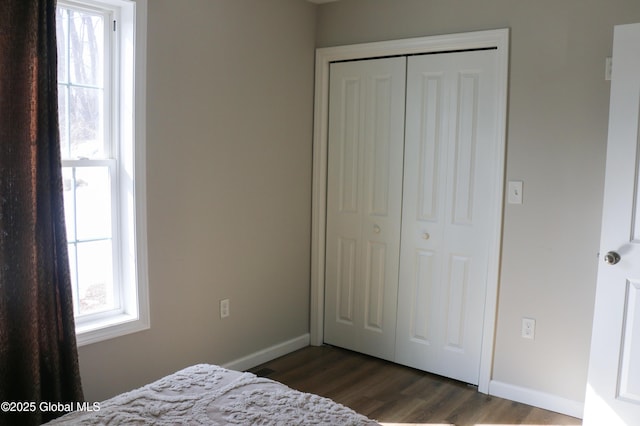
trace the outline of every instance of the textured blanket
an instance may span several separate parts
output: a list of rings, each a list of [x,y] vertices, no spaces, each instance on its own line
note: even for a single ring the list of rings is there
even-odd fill
[[[72,412],[49,423],[55,425],[81,424],[86,425],[275,425],[376,425],[377,423],[332,400],[315,395],[296,391],[280,383],[248,373],[242,373],[211,365],[199,364],[182,370],[138,389],[114,397],[100,403],[99,411],[89,412]]]

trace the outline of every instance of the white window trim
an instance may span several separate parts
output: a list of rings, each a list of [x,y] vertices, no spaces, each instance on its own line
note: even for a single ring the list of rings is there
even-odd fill
[[[146,197],[146,55],[147,33],[147,0],[97,0],[101,3],[120,7],[120,13],[117,23],[120,34],[119,56],[118,60],[120,69],[134,69],[133,74],[120,73],[119,93],[115,94],[119,100],[115,118],[119,123],[120,135],[119,166],[118,176],[133,176],[133,186],[128,179],[117,179],[121,195],[120,204],[119,224],[124,241],[121,241],[121,256],[131,253],[130,257],[121,259],[122,270],[119,277],[136,284],[123,286],[124,295],[122,309],[114,313],[106,313],[102,315],[92,315],[89,320],[76,320],[76,335],[78,347],[151,328],[148,288],[147,220]],[[89,1],[73,0],[69,4],[89,4]]]

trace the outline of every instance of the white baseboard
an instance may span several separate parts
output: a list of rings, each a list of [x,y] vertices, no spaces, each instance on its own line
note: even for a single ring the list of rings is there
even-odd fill
[[[491,381],[489,385],[489,394],[495,396],[506,399],[567,415],[578,418],[583,418],[584,403],[582,402],[571,400],[554,395],[497,381]]]
[[[222,367],[233,370],[242,371],[249,369],[299,349],[309,346],[310,336],[308,333],[303,335],[259,351],[236,360],[223,364]]]

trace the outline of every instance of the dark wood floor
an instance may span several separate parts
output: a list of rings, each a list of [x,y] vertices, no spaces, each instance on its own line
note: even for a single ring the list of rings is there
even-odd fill
[[[382,423],[392,424],[399,423],[466,426],[487,425],[548,425],[561,426],[582,424],[579,419],[479,393],[475,387],[406,367],[330,346],[305,348],[252,369],[253,373],[273,379],[300,391],[313,393],[330,398]]]

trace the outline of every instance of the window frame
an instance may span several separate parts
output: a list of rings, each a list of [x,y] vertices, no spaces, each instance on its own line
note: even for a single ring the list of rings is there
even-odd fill
[[[105,72],[113,75],[113,89],[105,94],[105,102],[111,101],[105,110],[105,126],[109,126],[112,142],[108,156],[115,159],[115,173],[112,177],[112,205],[115,210],[112,217],[113,227],[114,263],[120,265],[114,269],[114,286],[120,294],[120,305],[118,309],[75,317],[77,345],[81,346],[144,330],[150,328],[148,281],[146,202],[146,52],[147,0],[59,0],[57,5],[90,10],[106,10],[113,18],[112,22],[106,21],[105,26],[116,25],[109,52],[105,51],[113,60],[105,60]],[[62,167],[83,167],[91,164],[110,163],[114,160],[92,160],[74,159],[62,161]]]

